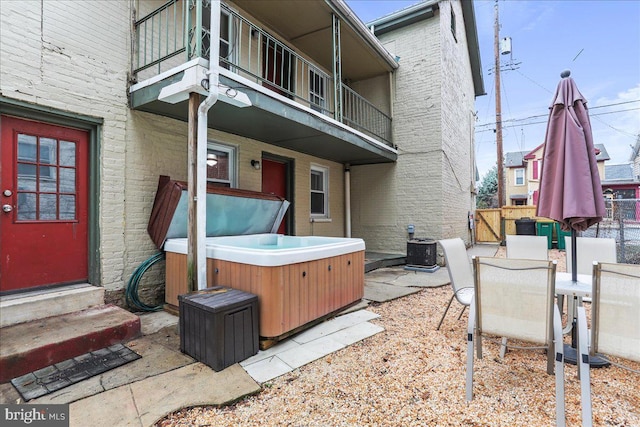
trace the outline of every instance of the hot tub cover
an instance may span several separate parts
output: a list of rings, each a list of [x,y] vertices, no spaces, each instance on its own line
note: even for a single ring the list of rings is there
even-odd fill
[[[207,214],[206,225],[206,237],[270,233],[276,233],[290,203],[283,198],[272,194],[215,186],[208,183],[206,209]],[[187,237],[188,195],[186,182],[172,180],[167,176],[161,175],[159,179],[158,187],[148,225],[148,233],[158,249],[162,249],[167,239]]]

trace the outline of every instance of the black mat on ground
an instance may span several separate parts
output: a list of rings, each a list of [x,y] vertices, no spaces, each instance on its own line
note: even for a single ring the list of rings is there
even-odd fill
[[[121,343],[81,355],[18,377],[10,381],[18,391],[25,401],[40,397],[128,363],[142,357]]]

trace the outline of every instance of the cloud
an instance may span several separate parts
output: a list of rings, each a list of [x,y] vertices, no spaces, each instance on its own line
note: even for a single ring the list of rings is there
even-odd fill
[[[608,164],[616,164],[629,162],[632,152],[631,147],[636,141],[640,132],[640,83],[636,86],[620,92],[614,97],[600,97],[590,104],[590,114],[593,131],[594,142],[604,144],[611,158]]]

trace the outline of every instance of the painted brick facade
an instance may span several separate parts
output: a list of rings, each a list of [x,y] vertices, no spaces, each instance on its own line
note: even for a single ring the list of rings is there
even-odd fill
[[[407,225],[415,225],[415,237],[441,238],[460,237],[468,242],[470,238],[467,219],[468,212],[475,210],[473,163],[474,89],[460,2],[440,2],[434,17],[405,26],[379,36],[382,43],[392,54],[398,56],[400,66],[394,75],[393,124],[393,139],[399,150],[398,162],[392,165],[354,166],[352,177],[353,235],[364,238],[369,250],[403,253],[406,249]],[[450,7],[454,8],[458,30],[455,41],[450,28]]]

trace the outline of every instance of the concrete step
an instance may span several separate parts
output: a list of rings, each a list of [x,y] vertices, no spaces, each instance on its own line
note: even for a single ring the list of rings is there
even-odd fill
[[[7,382],[14,378],[73,357],[118,343],[123,343],[141,335],[140,320],[138,316],[114,305],[103,305],[74,312],[0,328],[0,383]]]
[[[0,328],[31,321],[83,310],[104,304],[104,288],[94,286],[85,283],[65,286],[17,294],[0,296]]]

